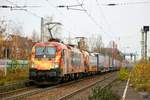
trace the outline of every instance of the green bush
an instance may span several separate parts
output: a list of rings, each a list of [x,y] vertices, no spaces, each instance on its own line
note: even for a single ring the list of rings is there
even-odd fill
[[[123,67],[122,66],[119,72],[119,79],[123,81],[128,79],[129,75],[129,70],[127,68]]]
[[[89,97],[89,100],[120,100],[120,97],[112,92],[110,89],[111,88],[105,88],[97,87],[93,89],[92,90],[92,96]]]

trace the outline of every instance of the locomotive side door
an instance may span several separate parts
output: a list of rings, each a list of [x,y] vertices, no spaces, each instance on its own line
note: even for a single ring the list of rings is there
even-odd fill
[[[63,74],[67,74],[68,64],[68,54],[67,50],[64,49],[62,52],[62,55],[64,63],[63,70]]]

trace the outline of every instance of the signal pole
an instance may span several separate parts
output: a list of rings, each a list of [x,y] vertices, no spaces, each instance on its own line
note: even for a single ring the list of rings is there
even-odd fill
[[[147,33],[149,30],[149,26],[144,26],[143,29],[145,33],[145,59],[147,62]]]
[[[144,35],[144,31],[145,30],[141,29],[142,36],[141,47],[141,55],[142,59],[145,59],[145,55],[144,54],[145,50],[145,46]]]
[[[147,61],[147,31],[145,31],[145,58]]]
[[[143,59],[147,61],[147,33],[149,30],[149,26],[143,26],[142,33],[142,42],[141,40],[142,44],[142,48],[141,53],[143,55],[141,55]]]

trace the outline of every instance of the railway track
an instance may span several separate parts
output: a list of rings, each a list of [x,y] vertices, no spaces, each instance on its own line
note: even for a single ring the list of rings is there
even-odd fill
[[[0,93],[0,99],[3,98],[5,98],[19,93],[23,93],[23,92],[31,90],[37,87],[35,86],[29,86],[27,87],[21,88],[14,90],[6,92]]]
[[[89,95],[87,93],[87,89],[89,93],[90,92],[92,87],[96,86],[97,85],[101,85],[102,88],[104,88],[108,86],[113,83],[114,80],[116,80],[116,78],[112,79],[109,79],[112,77],[108,77],[102,80],[97,81],[89,85],[74,91],[69,94],[65,95],[64,96],[59,98],[58,100],[73,100],[71,99],[76,100],[83,99],[81,100],[86,99],[88,99],[88,97],[81,98],[81,94],[83,97],[82,93],[83,94]],[[106,84],[98,84],[101,82],[105,83]],[[106,81],[107,79],[107,83],[104,82],[106,82]]]
[[[94,78],[92,77],[87,78],[78,80],[65,83],[59,84],[54,86],[43,88],[36,88],[28,91],[22,92],[24,93],[19,93],[15,95],[4,98],[1,99],[5,100],[20,99],[31,99],[33,98],[38,99],[42,97],[47,98],[59,100],[63,100],[67,98],[71,97],[76,94],[80,92],[85,90],[90,87],[93,86],[98,83],[108,79],[114,76],[114,73],[109,73],[99,76],[95,76]],[[83,84],[90,81],[92,83],[85,85],[87,86],[82,87],[82,85]],[[100,77],[100,80],[96,81],[95,80],[97,80],[97,77]],[[79,87],[77,86],[81,86],[81,87]],[[93,82],[94,81],[94,84]],[[64,93],[66,94],[63,94]]]
[[[2,86],[0,86],[0,94],[3,94],[5,92],[10,92],[18,89],[27,87],[33,85],[33,82],[29,80],[24,80],[26,81],[22,81],[9,84]]]
[[[17,83],[8,84],[3,86],[0,86],[0,99],[13,95],[19,93],[26,91],[28,91],[30,89],[35,88],[35,87],[32,81],[28,80],[24,80],[26,81],[15,82]]]
[[[64,86],[75,83],[76,82],[78,82],[82,80],[81,78],[81,80],[73,81],[67,83],[61,84],[60,84],[53,86],[42,88],[44,87],[38,87],[34,88],[31,90],[28,89],[28,91],[26,91],[23,93],[16,94],[9,96],[9,95],[6,97],[1,99],[6,100],[18,99],[23,98],[37,94],[45,92],[52,89]],[[5,95],[7,95],[6,93]],[[34,85],[34,87],[35,87],[35,86]]]

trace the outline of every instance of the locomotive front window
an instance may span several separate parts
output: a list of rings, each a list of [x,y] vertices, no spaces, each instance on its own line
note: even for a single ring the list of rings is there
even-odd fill
[[[36,58],[41,57],[44,55],[44,48],[46,47],[36,47],[35,50],[36,50],[35,53],[35,57],[38,57]]]
[[[46,47],[46,48],[45,52],[47,57],[51,57],[49,58],[55,57],[56,49],[55,47]]]
[[[56,49],[55,47],[45,46],[46,47],[42,46],[41,47],[37,47],[34,49],[36,49],[35,53],[35,57],[38,58],[40,58],[44,56],[44,55],[49,58],[51,58],[55,57]]]

